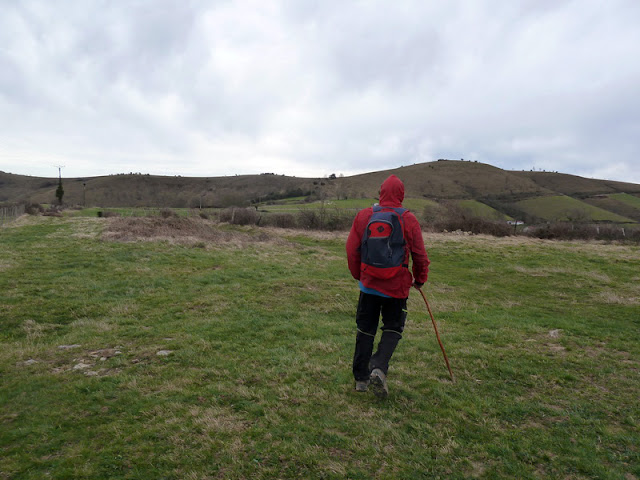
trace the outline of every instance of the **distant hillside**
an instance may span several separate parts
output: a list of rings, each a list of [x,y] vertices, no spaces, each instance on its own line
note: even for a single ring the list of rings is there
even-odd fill
[[[64,202],[71,205],[82,205],[108,207],[141,206],[158,207],[196,207],[200,206],[219,207],[234,205],[247,205],[254,202],[297,196],[309,196],[323,188],[324,180],[305,179],[267,174],[225,177],[183,177],[155,176],[139,174],[127,174],[98,177],[63,179],[64,195]],[[54,203],[58,178],[42,178],[13,175],[0,172],[0,202]]]
[[[529,199],[518,202],[517,206],[523,211],[547,221],[584,221],[588,219],[598,222],[619,223],[633,223],[632,219],[625,217],[604,209],[583,202],[575,198],[564,195],[548,196]]]
[[[640,222],[640,197],[625,193],[614,193],[616,194],[604,195],[598,195],[587,198],[584,201],[589,204],[625,217],[630,218],[637,222]]]
[[[575,197],[582,197],[586,198],[595,195],[599,195],[621,193],[640,193],[640,185],[615,181],[590,179],[566,174],[549,172],[513,172],[516,176],[529,179],[543,188],[559,193]]]
[[[443,199],[476,199],[484,197],[525,198],[553,193],[553,191],[542,187],[532,180],[487,164],[472,162],[441,160],[434,162],[417,164],[390,170],[375,172],[338,179],[341,187],[356,194],[376,194],[382,181],[390,174],[395,174],[403,180],[407,196]]]
[[[578,217],[599,222],[640,222],[640,185],[613,181],[589,179],[560,173],[508,171],[483,163],[463,161],[441,160],[346,177],[314,178],[302,178],[268,174],[221,177],[174,177],[133,174],[96,177],[63,179],[65,204],[107,207],[147,206],[152,207],[212,207],[243,206],[289,199],[288,202],[310,202],[327,199],[368,199],[377,197],[380,185],[391,173],[395,174],[405,182],[406,197],[434,201],[459,201],[477,214],[495,218],[511,218],[524,220],[528,223]],[[0,172],[0,203],[54,203],[58,179],[22,176]]]

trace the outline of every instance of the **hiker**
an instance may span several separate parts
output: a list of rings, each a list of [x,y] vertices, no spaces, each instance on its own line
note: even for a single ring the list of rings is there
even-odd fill
[[[420,226],[414,214],[401,207],[404,196],[404,185],[398,177],[391,175],[382,183],[378,204],[360,211],[356,215],[346,243],[348,266],[353,278],[359,281],[360,293],[356,316],[357,332],[353,363],[353,371],[356,392],[366,392],[370,384],[375,396],[386,397],[388,393],[386,377],[392,355],[402,335],[407,315],[407,300],[411,286],[419,288],[427,281],[429,261],[425,248]],[[372,355],[377,327],[382,314],[382,333],[376,353]],[[413,277],[409,269],[409,256],[411,256]]]

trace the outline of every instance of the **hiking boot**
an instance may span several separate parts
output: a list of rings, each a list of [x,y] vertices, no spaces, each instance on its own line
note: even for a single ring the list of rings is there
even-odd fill
[[[356,381],[355,386],[356,393],[357,392],[367,392],[370,381],[368,380],[363,380],[359,381]]]
[[[388,394],[388,389],[387,385],[386,376],[381,369],[376,368],[371,372],[370,379],[371,384],[374,395],[380,398],[386,398]]]

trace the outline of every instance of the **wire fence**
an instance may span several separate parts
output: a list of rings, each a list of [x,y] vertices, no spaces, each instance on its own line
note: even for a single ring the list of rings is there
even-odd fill
[[[0,226],[4,225],[15,219],[21,215],[25,213],[25,204],[17,204],[19,205],[0,206]]]

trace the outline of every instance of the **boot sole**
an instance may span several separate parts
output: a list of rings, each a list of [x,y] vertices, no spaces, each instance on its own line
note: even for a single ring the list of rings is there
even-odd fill
[[[382,398],[386,398],[388,395],[388,390],[385,381],[379,376],[374,373],[371,377],[371,381],[370,385],[371,389],[376,397]]]

